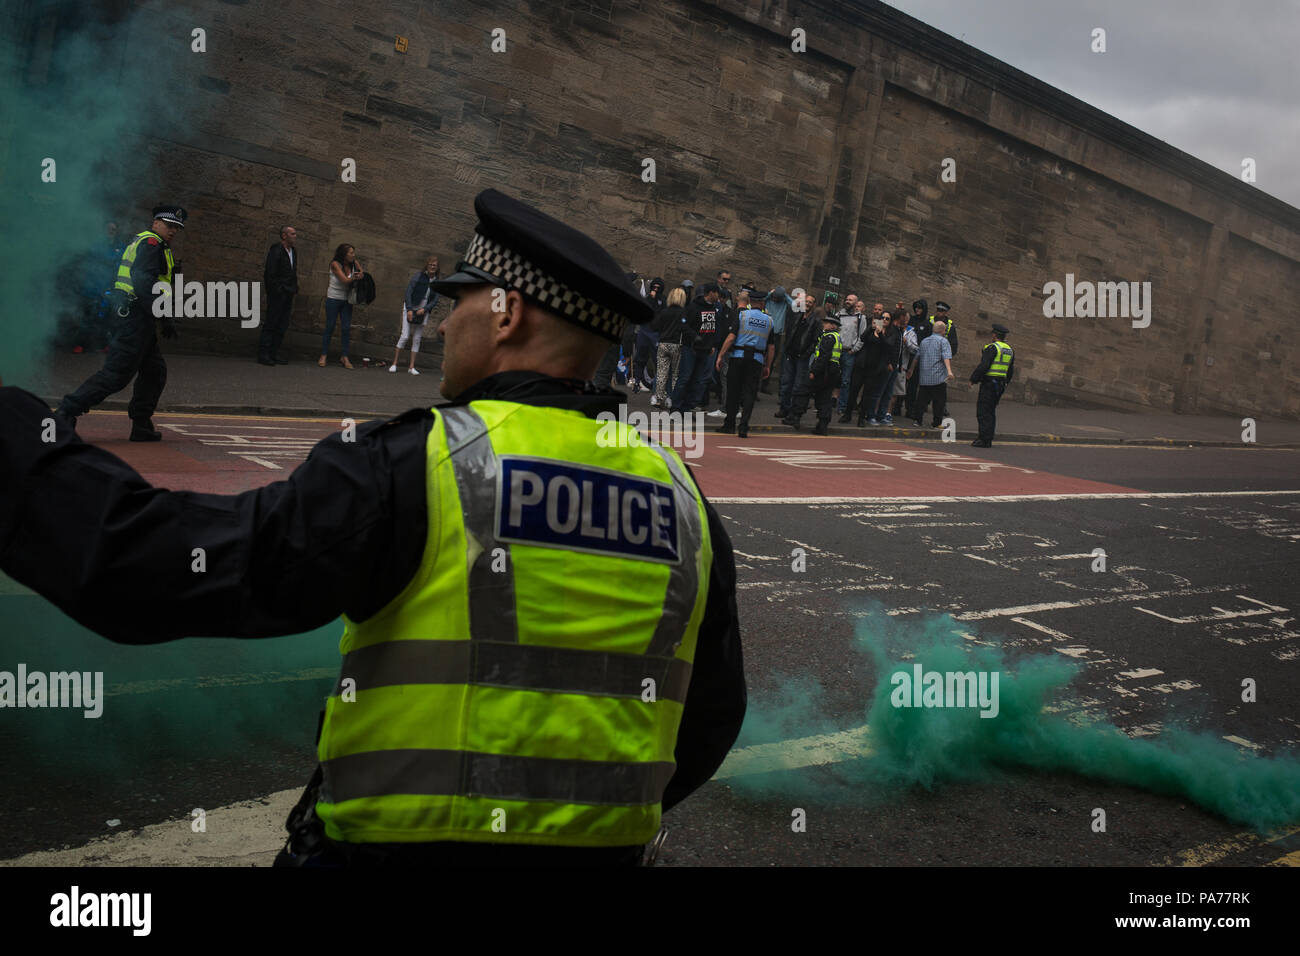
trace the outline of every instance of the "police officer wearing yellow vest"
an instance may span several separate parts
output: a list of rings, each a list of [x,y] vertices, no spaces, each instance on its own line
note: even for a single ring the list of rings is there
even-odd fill
[[[996,426],[996,407],[1014,373],[1014,354],[1012,348],[1004,342],[1009,330],[1003,324],[995,323],[992,328],[996,340],[983,347],[980,365],[972,372],[970,383],[980,385],[977,403],[978,438],[970,444],[974,447],[991,448]]]
[[[159,293],[168,295],[175,265],[170,243],[184,224],[187,214],[181,206],[163,205],[154,208],[151,228],[136,235],[124,250],[112,295],[112,335],[104,366],[64,399],[55,412],[73,429],[77,418],[129,383],[134,375],[136,382],[127,412],[132,423],[130,441],[158,441],[162,437],[150,421],[166,382],[167,367],[158,343],[158,330],[166,339],[179,337],[171,318],[155,318],[152,306]],[[163,288],[158,294],[153,291],[160,282]]]
[[[832,414],[836,408],[832,392],[840,382],[843,347],[839,331],[841,320],[828,312],[822,319],[822,333],[810,360],[808,380],[797,386],[791,416],[785,422],[798,430],[800,417],[807,408],[810,395],[815,404],[818,420],[813,434],[827,435]]]
[[[261,637],[304,632],[343,617],[342,668],[322,718],[317,775],[290,820],[291,839],[278,865],[615,865],[635,863],[661,826],[661,815],[711,778],[737,737],[746,707],[730,539],[676,452],[646,443],[618,420],[620,393],[584,384],[626,322],[646,323],[653,315],[609,253],[584,234],[493,189],[475,199],[479,223],[456,273],[436,285],[457,304],[438,329],[445,342],[443,393],[451,403],[358,427],[354,441],[326,438],[288,479],[235,497],[153,489],[122,460],[62,429],[55,444],[39,441],[44,403],[16,388],[0,388],[0,568],[94,630],[120,643],[148,644],[190,635]],[[158,596],[143,616],[120,600],[144,578]],[[207,549],[207,574],[192,574],[189,555],[195,546]]]

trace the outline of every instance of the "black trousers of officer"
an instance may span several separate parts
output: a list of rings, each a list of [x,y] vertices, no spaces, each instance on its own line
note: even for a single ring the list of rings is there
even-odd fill
[[[167,369],[158,341],[154,318],[138,300],[125,317],[110,313],[112,329],[108,352],[103,367],[88,379],[76,391],[64,397],[62,405],[76,415],[82,415],[111,395],[123,389],[135,376],[135,385],[127,411],[132,420],[148,420],[154,412],[166,383]]]
[[[782,367],[782,359],[784,351],[784,333],[773,333],[771,341],[775,348],[774,357],[771,367],[775,372],[766,380],[760,382],[760,391],[764,394],[770,394],[774,386],[780,391],[779,387],[780,371]]]
[[[268,294],[268,304],[267,315],[263,324],[259,340],[259,358],[265,360],[277,359],[279,350],[290,320],[292,307],[293,295]]]
[[[1006,387],[1005,381],[986,379],[981,380],[977,403],[978,441],[992,444],[996,426],[996,407]]]
[[[764,363],[747,352],[745,356],[738,358],[733,357],[728,360],[727,374],[728,375],[726,414],[722,427],[729,429],[737,424],[737,409],[741,410],[737,429],[742,433],[747,432],[758,390],[761,383]]]
[[[819,378],[810,379],[802,374],[796,383],[791,405],[790,420],[798,421],[807,410],[811,398],[818,412],[818,427],[824,427],[828,425],[837,407],[837,403],[833,396],[834,389],[840,384],[842,376],[842,366],[833,363]]]

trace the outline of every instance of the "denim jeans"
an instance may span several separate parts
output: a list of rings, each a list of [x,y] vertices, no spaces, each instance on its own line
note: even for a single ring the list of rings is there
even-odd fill
[[[676,381],[671,391],[670,407],[674,410],[680,410],[688,395],[692,393],[695,387],[694,378],[695,369],[698,364],[697,358],[703,358],[689,346],[683,345],[680,349],[680,355]]]
[[[854,353],[844,351],[841,358],[842,370],[840,385],[840,392],[838,400],[838,408],[840,416],[846,413],[851,390],[852,374],[855,361],[858,356]]]
[[[689,400],[692,408],[708,408],[711,404],[710,395],[715,377],[719,374],[714,364],[717,357],[717,349],[710,349],[706,355],[697,355],[695,372],[696,384],[694,397]]]
[[[341,320],[341,331],[342,357],[348,357],[350,344],[350,327],[353,305],[345,300],[326,298],[326,321],[322,344],[321,354],[328,354],[336,319]]]
[[[782,358],[779,392],[779,411],[789,412],[795,389],[799,381],[806,380],[808,375],[809,361],[808,357],[799,358],[787,349]]]
[[[894,384],[898,371],[887,373],[882,385],[873,399],[869,401],[868,407],[871,411],[865,416],[871,419],[881,420],[888,414],[892,400]]]

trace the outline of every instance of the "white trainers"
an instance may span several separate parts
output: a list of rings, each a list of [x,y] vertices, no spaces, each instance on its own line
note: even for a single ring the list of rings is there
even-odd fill
[[[413,366],[408,369],[409,374],[414,375],[418,375],[420,374]]]
[[[709,412],[708,411],[707,416],[711,418],[725,418],[725,412],[721,409],[716,409]]]
[[[657,396],[652,396],[650,400],[650,405],[657,407],[661,404]]]
[[[397,366],[394,364],[387,369],[391,373],[395,373],[397,370]]]

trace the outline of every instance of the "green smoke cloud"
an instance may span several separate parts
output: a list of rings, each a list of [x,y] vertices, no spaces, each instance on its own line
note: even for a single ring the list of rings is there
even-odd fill
[[[1042,655],[1014,662],[983,633],[979,645],[958,635],[974,629],[943,614],[913,621],[890,617],[876,606],[860,621],[856,637],[857,650],[872,663],[878,679],[873,693],[864,692],[867,733],[856,742],[865,756],[835,763],[825,771],[792,770],[739,775],[727,779],[732,788],[765,798],[780,794],[841,799],[885,799],[915,785],[927,788],[992,779],[1005,769],[1064,771],[1186,799],[1218,815],[1261,831],[1300,821],[1300,762],[1289,754],[1266,758],[1245,753],[1212,733],[1170,729],[1158,739],[1133,739],[1108,722],[1092,721],[1066,707],[1069,682],[1078,674],[1077,665]],[[844,731],[846,722],[828,717],[820,687],[807,678],[782,680],[775,695],[751,694],[750,709],[738,746]],[[928,672],[998,672],[999,712],[995,718],[982,718],[977,707],[895,707],[893,674],[913,675],[917,662]],[[826,773],[843,786],[837,794],[826,791]]]
[[[311,754],[318,713],[337,679],[342,621],[300,635],[260,640],[197,638],[138,648],[110,642],[79,625],[41,597],[19,591],[14,583],[0,574],[0,670],[15,673],[20,662],[31,672],[103,672],[104,695],[101,716],[88,720],[79,709],[0,709],[0,763],[76,780],[95,780],[105,773],[128,774],[146,781],[158,755],[191,758],[238,758],[286,748]],[[140,598],[140,613],[148,614],[147,597]]]
[[[5,383],[39,391],[46,387],[46,351],[59,326],[78,321],[85,307],[79,297],[91,249],[104,238],[106,221],[117,221],[121,239],[147,227],[150,210],[159,202],[178,201],[164,195],[146,137],[167,138],[177,126],[181,107],[169,85],[180,72],[189,49],[187,36],[155,9],[140,8],[115,20],[114,5],[39,0],[6,13],[0,56],[0,221],[4,224],[4,267],[0,271],[0,342],[0,375]]]

